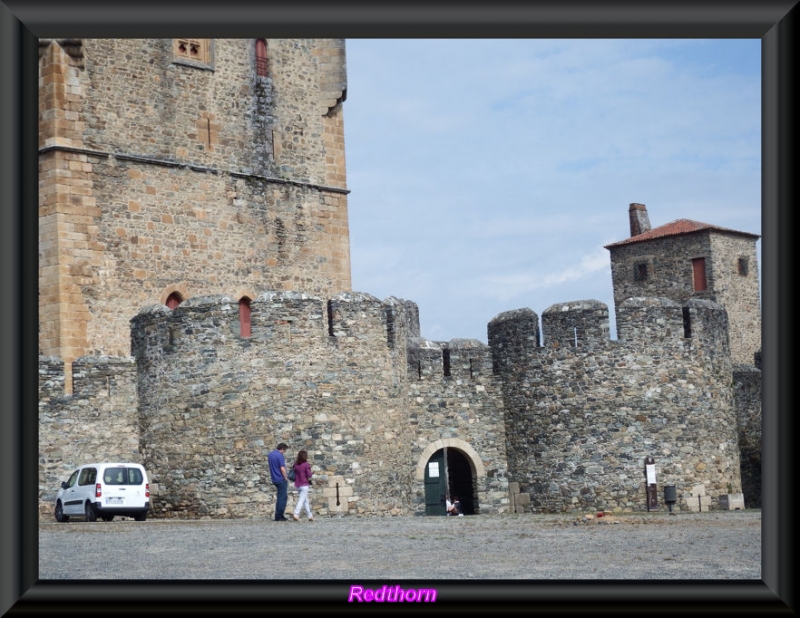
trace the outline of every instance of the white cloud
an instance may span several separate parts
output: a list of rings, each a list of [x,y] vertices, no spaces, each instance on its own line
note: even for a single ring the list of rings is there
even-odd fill
[[[560,287],[567,282],[577,282],[601,272],[610,277],[610,268],[607,250],[600,250],[583,256],[580,261],[554,271],[542,272],[538,269],[532,269],[488,275],[479,278],[478,285],[483,295],[506,301],[530,294],[537,291]],[[565,298],[561,301],[580,300],[577,298]]]

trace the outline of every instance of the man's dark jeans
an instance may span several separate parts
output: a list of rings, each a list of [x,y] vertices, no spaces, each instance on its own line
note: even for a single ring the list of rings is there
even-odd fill
[[[280,482],[274,483],[277,490],[277,496],[275,516],[275,520],[278,521],[286,519],[285,512],[288,499],[288,482],[284,480]]]

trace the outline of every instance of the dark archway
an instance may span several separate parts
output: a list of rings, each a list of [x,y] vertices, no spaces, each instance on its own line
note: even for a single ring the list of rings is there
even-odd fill
[[[426,463],[425,474],[425,489],[426,515],[446,515],[445,500],[447,495],[458,496],[461,503],[463,514],[468,515],[477,514],[479,510],[473,469],[467,456],[457,448],[445,447],[432,454]]]
[[[461,503],[463,514],[470,515],[478,513],[477,497],[475,494],[475,486],[473,472],[469,461],[465,455],[457,449],[453,448],[446,448],[448,482],[450,496],[458,496]]]

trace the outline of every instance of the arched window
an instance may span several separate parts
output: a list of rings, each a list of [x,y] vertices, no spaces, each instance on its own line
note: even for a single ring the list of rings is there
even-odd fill
[[[174,309],[181,304],[184,299],[178,292],[172,292],[167,299],[165,305],[170,309]]]
[[[268,77],[268,66],[267,45],[265,39],[256,39],[256,71],[258,76],[264,77]]]
[[[251,337],[251,315],[250,298],[245,296],[240,299],[239,303],[240,337]]]

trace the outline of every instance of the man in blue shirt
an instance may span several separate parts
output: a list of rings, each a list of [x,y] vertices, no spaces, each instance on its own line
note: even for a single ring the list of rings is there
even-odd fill
[[[290,521],[285,516],[285,511],[288,499],[288,480],[284,455],[288,447],[282,442],[277,445],[276,449],[269,453],[268,457],[268,461],[272,483],[276,486],[277,492],[277,497],[275,515],[275,521]]]

